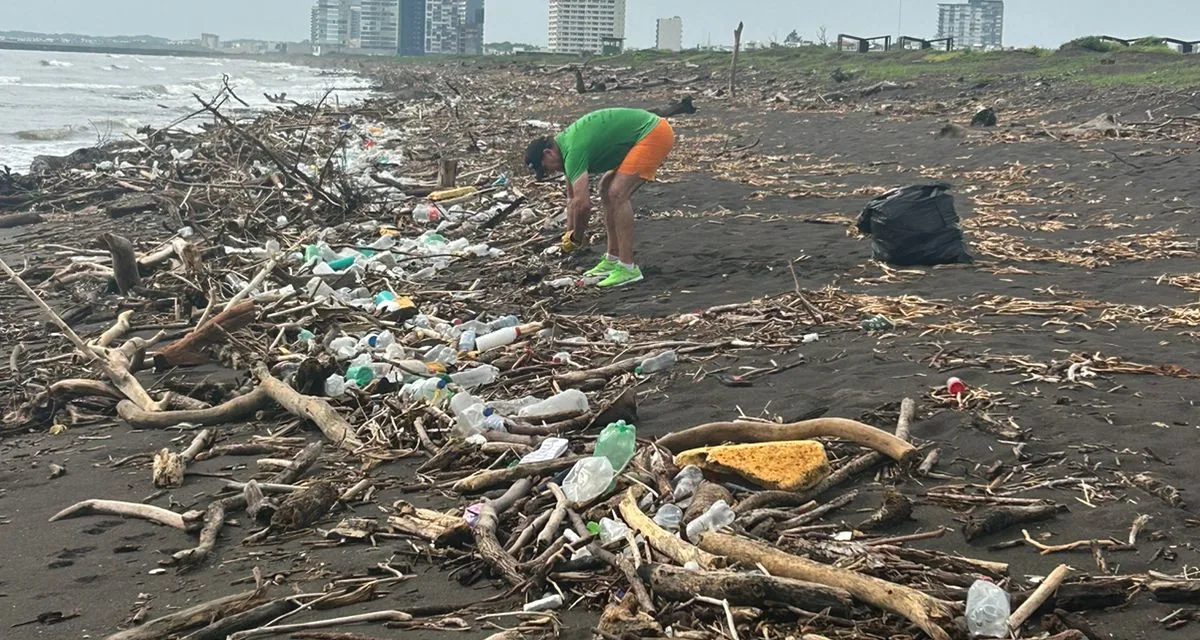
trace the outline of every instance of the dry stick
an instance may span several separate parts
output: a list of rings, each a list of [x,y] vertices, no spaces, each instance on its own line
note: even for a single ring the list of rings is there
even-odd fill
[[[212,623],[182,638],[181,640],[226,640],[229,635],[234,632],[268,623],[278,617],[294,610],[300,606],[291,598],[281,598],[235,615],[228,616]]]
[[[556,537],[565,517],[568,504],[567,498],[561,489],[556,483],[550,482],[548,486],[549,491],[553,494],[556,500],[556,504],[545,525],[537,537],[536,541],[539,546],[549,544],[551,540]]]
[[[750,443],[811,439],[817,437],[837,437],[877,451],[903,464],[916,455],[916,449],[910,444],[887,432],[857,421],[838,418],[819,418],[802,422],[778,425],[755,422],[722,422],[705,424],[668,435],[656,441],[659,446],[676,453],[695,448],[727,442]]]
[[[451,488],[458,493],[470,493],[483,491],[509,483],[516,479],[533,477],[548,473],[555,473],[573,465],[582,458],[579,455],[545,462],[518,465],[514,467],[503,469],[482,470],[454,483]]]
[[[119,363],[97,357],[96,352],[89,347],[71,327],[56,314],[42,299],[7,263],[0,259],[0,267],[13,281],[42,311],[64,334],[71,343],[86,357],[132,401],[143,409],[149,409],[154,405],[154,401],[133,375]]]
[[[197,528],[203,512],[197,511],[189,511],[182,514],[148,504],[109,500],[91,499],[79,502],[58,512],[47,521],[51,522],[71,518],[90,515],[114,515],[137,518],[185,531],[191,531]]]
[[[592,542],[586,546],[589,553],[622,573],[629,585],[641,609],[650,615],[656,611],[650,595],[632,562],[624,556],[618,556],[606,550],[597,542]],[[580,515],[575,510],[569,510],[568,514],[571,521],[571,525],[575,532],[583,538],[593,537]]]
[[[349,422],[342,418],[325,399],[301,394],[271,375],[265,364],[260,362],[251,369],[260,382],[260,387],[287,412],[293,415],[313,422],[332,443],[354,453],[363,447]]]
[[[1008,626],[1015,632],[1019,631],[1022,625],[1035,613],[1037,609],[1049,599],[1060,586],[1071,570],[1067,564],[1059,564],[1051,573],[1025,601],[1008,619]]]
[[[730,98],[736,97],[736,85],[737,65],[740,51],[741,37],[744,26],[744,22],[740,22],[734,32],[734,45],[729,82],[729,90]]]
[[[96,341],[96,346],[103,347],[108,347],[115,341],[130,331],[131,327],[130,319],[134,311],[128,310],[120,313],[117,318],[113,326],[103,332]]]
[[[228,640],[244,640],[257,637],[280,634],[294,631],[367,622],[406,622],[412,620],[412,615],[400,611],[388,610],[307,622],[265,627],[232,633],[228,636]]]
[[[524,584],[525,580],[519,570],[516,560],[505,551],[496,538],[497,512],[491,501],[486,501],[474,529],[474,537],[479,554],[486,564],[494,570],[511,585],[518,587]]]
[[[845,569],[819,563],[781,551],[769,545],[760,542],[713,532],[703,533],[698,546],[706,551],[725,556],[746,566],[762,565],[772,575],[813,582],[846,590],[855,598],[881,609],[901,615],[915,624],[935,640],[951,640],[943,626],[951,622],[952,616],[950,603],[934,598],[914,589]]]
[[[820,312],[807,298],[802,291],[795,268],[795,261],[790,261],[789,265],[795,286],[794,291],[798,299],[801,303],[816,325],[820,325],[824,323],[823,315]]]
[[[631,487],[619,503],[619,510],[622,517],[629,526],[643,535],[650,545],[682,565],[694,561],[704,569],[711,569],[721,566],[720,559],[678,538],[661,527],[638,508],[636,492]]]
[[[180,631],[207,624],[214,620],[240,613],[262,604],[262,589],[228,596],[194,606],[150,621],[142,625],[107,636],[102,640],[160,640],[171,636]]]
[[[176,366],[185,366],[202,364],[211,360],[199,352],[202,347],[225,340],[227,336],[253,321],[257,311],[256,303],[252,300],[236,304],[227,305],[222,312],[210,319],[206,320],[182,338],[159,350],[154,356],[155,367],[160,371]]]
[[[179,551],[172,556],[172,560],[163,562],[167,564],[182,564],[189,565],[201,563],[215,547],[217,537],[224,525],[224,519],[227,511],[246,508],[245,494],[241,493],[235,496],[215,500],[209,505],[204,514],[204,524],[201,530],[199,542],[196,547]],[[280,471],[269,478],[267,482],[277,484],[291,484],[301,476],[320,456],[323,446],[319,443],[310,443],[295,456],[293,468]]]
[[[180,453],[180,458],[185,464],[192,462],[199,453],[211,446],[215,438],[215,432],[210,429],[203,429],[194,437],[192,441],[186,449]]]
[[[265,389],[260,387],[244,395],[234,398],[220,405],[204,409],[156,412],[143,410],[131,401],[124,400],[117,404],[118,416],[135,428],[170,428],[182,423],[196,424],[202,426],[214,426],[233,422],[251,415],[270,404],[270,398]]]
[[[225,304],[223,310],[227,311],[233,308],[262,283],[275,267],[277,262],[277,256],[273,256],[269,257],[265,264],[239,292]]]

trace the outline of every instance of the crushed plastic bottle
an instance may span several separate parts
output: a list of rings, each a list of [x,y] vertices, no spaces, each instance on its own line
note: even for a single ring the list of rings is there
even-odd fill
[[[519,464],[527,464],[541,462],[545,462],[556,459],[566,452],[570,442],[567,439],[555,437],[550,437],[543,440],[539,447],[535,450],[527,454],[520,459]]]
[[[525,396],[520,398],[507,400],[494,400],[489,404],[497,413],[507,416],[518,416],[521,409],[536,404],[542,400],[533,396]]]
[[[472,368],[463,370],[450,375],[450,380],[460,387],[470,390],[493,383],[498,379],[500,372],[495,366],[485,364]]]
[[[558,609],[563,606],[564,601],[560,595],[554,594],[528,603],[523,606],[523,612],[538,612]]]
[[[485,425],[486,419],[492,415],[492,410],[488,408],[478,399],[466,392],[461,392],[453,396],[450,401],[450,408],[456,419],[456,424],[454,430],[454,436],[465,437],[483,433],[488,430]]]
[[[813,343],[818,342],[820,338],[819,334],[815,333],[810,333],[803,336],[802,343]]]
[[[694,493],[696,489],[703,480],[703,475],[702,471],[698,466],[692,465],[687,465],[678,473],[674,479],[675,484],[672,495],[673,499],[677,502],[690,498]]]
[[[564,494],[573,504],[583,504],[589,502],[602,495],[612,483],[615,475],[612,466],[606,458],[593,456],[579,460],[572,468],[563,481],[562,488]]]
[[[419,223],[436,223],[441,219],[442,215],[441,211],[436,205],[425,203],[419,203],[414,208],[412,214],[413,220]]]
[[[716,531],[734,522],[737,516],[724,500],[718,500],[703,514],[687,524],[686,529],[687,539],[693,542],[698,542],[700,534],[710,531]]]
[[[668,503],[661,506],[656,513],[653,519],[656,524],[669,531],[674,531],[678,530],[682,522],[684,514],[683,510],[677,505]]]
[[[328,377],[324,383],[324,392],[327,397],[338,397],[346,393],[353,383],[349,382],[342,375],[334,374]]]
[[[606,545],[619,540],[623,540],[631,530],[624,522],[610,518],[604,516],[599,523],[601,544]]]
[[[428,363],[439,363],[445,366],[455,365],[458,360],[456,350],[446,345],[437,345],[425,353],[423,360]]]
[[[605,339],[616,344],[623,344],[627,343],[630,337],[629,332],[620,330],[610,327],[605,330]]]
[[[335,356],[340,360],[348,360],[354,357],[358,354],[358,340],[352,337],[346,336],[342,336],[331,341],[328,346]]]
[[[536,419],[569,414],[584,414],[590,409],[586,394],[576,389],[568,389],[547,399],[525,407],[519,410],[517,415],[523,418],[536,420]]]
[[[552,357],[552,363],[560,365],[568,365],[573,363],[571,353],[565,351],[556,353]]]
[[[467,329],[462,332],[459,337],[458,348],[460,352],[470,352],[475,351],[477,334],[473,329]]]
[[[667,370],[676,364],[678,358],[674,349],[643,360],[635,370],[638,375],[645,375]]]
[[[1009,636],[1008,619],[1010,612],[1010,604],[1008,594],[994,583],[984,580],[976,580],[969,589],[966,610],[966,619],[971,637],[1005,638]]]
[[[608,459],[616,472],[620,472],[632,458],[636,451],[636,426],[627,424],[623,419],[605,427],[601,432],[596,443],[594,455]]]
[[[347,370],[345,378],[348,381],[352,381],[360,388],[366,387],[375,377],[375,372],[370,365],[363,364],[351,365]]]

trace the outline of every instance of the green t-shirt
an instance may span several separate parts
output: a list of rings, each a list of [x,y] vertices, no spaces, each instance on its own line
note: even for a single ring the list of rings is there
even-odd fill
[[[584,171],[595,174],[617,169],[623,161],[631,148],[647,136],[660,123],[661,117],[644,110],[628,108],[610,108],[596,111],[582,117],[555,138],[564,159],[564,171],[569,181],[574,182]]]

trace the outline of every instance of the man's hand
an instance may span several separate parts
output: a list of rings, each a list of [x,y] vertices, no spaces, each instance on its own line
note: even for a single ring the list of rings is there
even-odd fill
[[[586,242],[586,221],[592,208],[592,204],[585,191],[580,198],[580,192],[576,191],[576,196],[569,200],[566,207],[567,225],[567,230],[562,239],[562,248],[564,252],[570,253],[582,247]]]

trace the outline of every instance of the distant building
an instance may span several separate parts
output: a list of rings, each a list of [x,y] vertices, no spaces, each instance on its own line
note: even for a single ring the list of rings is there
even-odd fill
[[[669,18],[660,18],[657,22],[656,49],[678,52],[682,50],[683,46],[683,25],[681,17],[677,16]]]
[[[939,4],[939,19],[938,38],[954,38],[954,44],[959,48],[1000,49],[1003,44],[1004,0],[968,0],[968,2],[956,4],[945,3]]]
[[[311,40],[315,48],[323,50],[334,50],[344,46],[344,35],[348,27],[347,20],[342,11],[342,0],[318,0],[312,9],[311,22]]]
[[[220,39],[217,34],[205,33],[201,33],[201,47],[207,49],[216,50],[220,48]]]
[[[426,0],[400,0],[399,54],[405,56],[419,56],[424,54],[426,45],[425,37],[426,25]]]
[[[484,0],[427,0],[426,7],[425,49],[428,54],[456,55],[483,55],[484,17]]]
[[[366,53],[385,55],[395,55],[399,50],[400,0],[361,0],[361,29],[360,48]]]
[[[621,42],[625,37],[626,0],[549,0],[549,50],[558,53],[603,53],[606,41],[610,45]]]
[[[460,34],[458,46],[458,53],[465,55],[482,55],[484,42],[484,25],[485,19],[484,0],[460,0]]]

